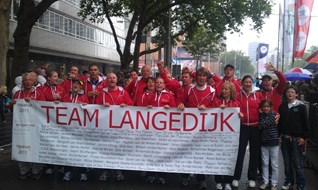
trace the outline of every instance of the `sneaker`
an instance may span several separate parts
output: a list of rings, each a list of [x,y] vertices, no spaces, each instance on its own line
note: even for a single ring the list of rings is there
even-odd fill
[[[225,184],[225,186],[224,190],[232,190],[232,189],[230,184]]]
[[[86,173],[81,173],[80,176],[80,181],[87,181],[88,178]]]
[[[277,185],[272,185],[271,188],[271,190],[277,190]]]
[[[189,183],[188,179],[183,177],[181,180],[181,185],[185,187],[186,185],[187,187]]]
[[[207,185],[205,181],[201,181],[200,183],[199,181],[199,189],[203,190],[207,189]]]
[[[222,184],[221,183],[217,183],[216,185],[216,189],[218,190],[222,190],[223,188]]]
[[[268,184],[264,183],[263,184],[259,186],[259,189],[265,190],[267,188]]]
[[[297,186],[297,190],[305,190],[305,187],[303,186]]]
[[[162,177],[158,177],[156,180],[157,183],[160,184],[165,184],[165,179]]]
[[[285,182],[281,189],[284,190],[288,190],[288,189],[292,188],[292,187],[291,183]]]
[[[121,171],[116,171],[116,179],[117,181],[121,181],[124,180],[124,176]]]
[[[53,173],[53,172],[52,168],[48,168],[47,170],[46,168],[45,174],[48,174],[49,175]]]
[[[63,179],[63,180],[68,181],[72,178],[72,173],[69,171],[65,173]]]
[[[239,181],[237,180],[233,180],[232,182],[232,186],[236,188],[238,188],[239,184]]]
[[[21,174],[17,177],[21,180],[24,180],[31,176],[32,175],[28,172],[24,174]]]
[[[141,171],[140,176],[142,177],[146,177],[147,173],[147,171]]]
[[[257,185],[256,184],[254,180],[249,180],[249,184],[247,185],[251,188],[253,188]]]
[[[146,178],[146,182],[148,182],[153,183],[155,179],[155,177],[153,176],[149,176]]]
[[[58,172],[63,174],[64,172],[64,167],[59,167],[57,170]]]
[[[41,172],[37,172],[39,173],[32,174],[32,178],[36,180],[40,179],[41,177]]]
[[[99,179],[101,181],[107,181],[109,177],[109,175],[108,171],[103,171],[100,176]]]

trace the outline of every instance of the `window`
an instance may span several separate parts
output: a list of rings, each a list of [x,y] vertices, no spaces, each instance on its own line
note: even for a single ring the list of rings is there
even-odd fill
[[[40,17],[38,21],[39,25],[39,27],[46,29],[49,29],[49,18],[50,14],[49,16],[49,11],[45,11],[41,17]]]

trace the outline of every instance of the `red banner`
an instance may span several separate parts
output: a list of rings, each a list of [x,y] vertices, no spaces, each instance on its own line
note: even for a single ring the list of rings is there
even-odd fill
[[[308,35],[311,17],[311,13],[314,0],[297,0],[296,3],[296,22],[295,27],[294,46],[294,56],[295,58],[299,58],[303,57],[306,46]]]

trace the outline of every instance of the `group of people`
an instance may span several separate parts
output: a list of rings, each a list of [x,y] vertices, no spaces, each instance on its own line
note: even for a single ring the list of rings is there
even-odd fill
[[[216,188],[229,190],[233,187],[238,187],[242,172],[244,158],[247,147],[249,143],[250,154],[248,168],[248,187],[255,187],[258,171],[258,160],[262,160],[262,169],[259,170],[262,174],[263,184],[258,188],[265,189],[270,186],[272,190],[276,190],[278,181],[278,162],[279,146],[280,142],[284,160],[285,176],[285,182],[281,189],[288,189],[296,183],[298,190],[305,190],[305,182],[303,170],[304,157],[301,151],[307,137],[307,118],[305,105],[297,99],[298,89],[293,86],[286,87],[287,82],[283,74],[270,64],[266,64],[266,69],[275,73],[280,81],[276,86],[272,87],[272,77],[268,75],[263,75],[261,89],[253,87],[253,77],[249,75],[244,76],[240,82],[234,78],[235,67],[227,64],[224,68],[224,76],[221,78],[203,67],[194,72],[187,68],[182,69],[181,82],[173,78],[170,71],[162,62],[157,63],[160,77],[153,78],[151,69],[147,64],[142,67],[140,77],[136,71],[131,71],[131,76],[122,86],[118,86],[118,76],[114,73],[108,73],[106,78],[101,77],[98,66],[94,64],[89,65],[87,76],[79,75],[77,66],[72,66],[68,77],[60,84],[57,71],[48,71],[45,84],[37,86],[37,75],[33,72],[23,73],[22,78],[22,87],[13,94],[12,105],[18,99],[60,102],[67,102],[85,104],[96,104],[104,106],[118,105],[123,106],[162,107],[166,109],[175,108],[181,111],[187,108],[197,108],[201,110],[213,108],[241,107],[237,118],[241,120],[240,135],[235,171],[233,176],[215,176]],[[19,162],[20,179],[25,179],[32,174],[33,178],[39,179],[41,175],[42,164]],[[148,173],[152,183],[156,178],[159,183],[165,183],[164,174],[160,173]],[[205,175],[197,175],[197,179],[200,189],[206,189]],[[72,167],[66,167],[63,180],[70,180]],[[182,185],[187,186],[189,174],[182,174]],[[86,168],[82,168],[80,180],[87,180]],[[116,171],[116,180],[123,180],[125,175],[120,171]],[[102,170],[100,180],[108,180],[107,170]],[[287,101],[282,102],[282,96],[285,92]],[[293,168],[297,169],[295,182]],[[272,170],[271,178],[268,171],[270,166]]]

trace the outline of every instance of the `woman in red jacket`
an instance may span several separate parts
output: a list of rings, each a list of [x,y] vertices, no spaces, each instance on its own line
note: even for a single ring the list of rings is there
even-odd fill
[[[255,187],[255,181],[257,177],[257,166],[260,148],[259,139],[259,131],[258,127],[259,119],[259,103],[264,99],[261,93],[256,90],[259,90],[252,86],[253,82],[253,79],[251,75],[247,75],[243,77],[241,82],[242,86],[240,91],[237,95],[237,98],[240,102],[241,107],[241,111],[244,116],[241,121],[240,136],[238,155],[236,165],[234,177],[232,184],[233,187],[238,187],[241,176],[243,165],[244,158],[246,150],[247,145],[249,142],[250,155],[248,173],[249,187]]]
[[[60,102],[62,98],[63,97],[64,97],[65,90],[64,89],[61,85],[58,84],[59,80],[58,73],[55,71],[49,71],[47,75],[47,81],[44,85],[39,87],[40,91],[41,89],[43,93],[46,101],[55,102]],[[46,169],[45,173],[48,174],[52,174],[53,172],[54,165],[46,164]]]
[[[64,88],[60,85],[58,83],[59,78],[58,77],[58,73],[55,71],[50,71],[47,76],[47,81],[43,86],[39,87],[41,89],[45,96],[46,101],[60,101],[63,96],[64,98],[64,92],[65,92]]]
[[[151,77],[147,79],[147,83],[143,93],[141,96],[136,97],[136,99],[133,105],[146,107],[152,104],[153,97],[155,96],[155,79],[152,77]]]
[[[220,94],[219,98],[216,98],[214,102],[214,107],[218,107],[224,109],[227,107],[240,107],[240,100],[239,102],[236,98],[236,94],[235,87],[233,83],[228,81],[225,81],[222,85]],[[231,183],[233,179],[233,176],[219,175],[215,175],[216,189],[218,190],[222,190],[223,188],[223,184],[225,184],[224,190],[231,190],[230,182]],[[238,116],[240,118],[244,117],[242,116],[244,115],[240,112]]]
[[[154,107],[162,107],[167,108],[176,107],[175,98],[173,93],[172,92],[165,89],[165,85],[164,81],[161,77],[157,77],[155,83],[155,91],[156,89],[155,95],[152,100],[150,104]]]

